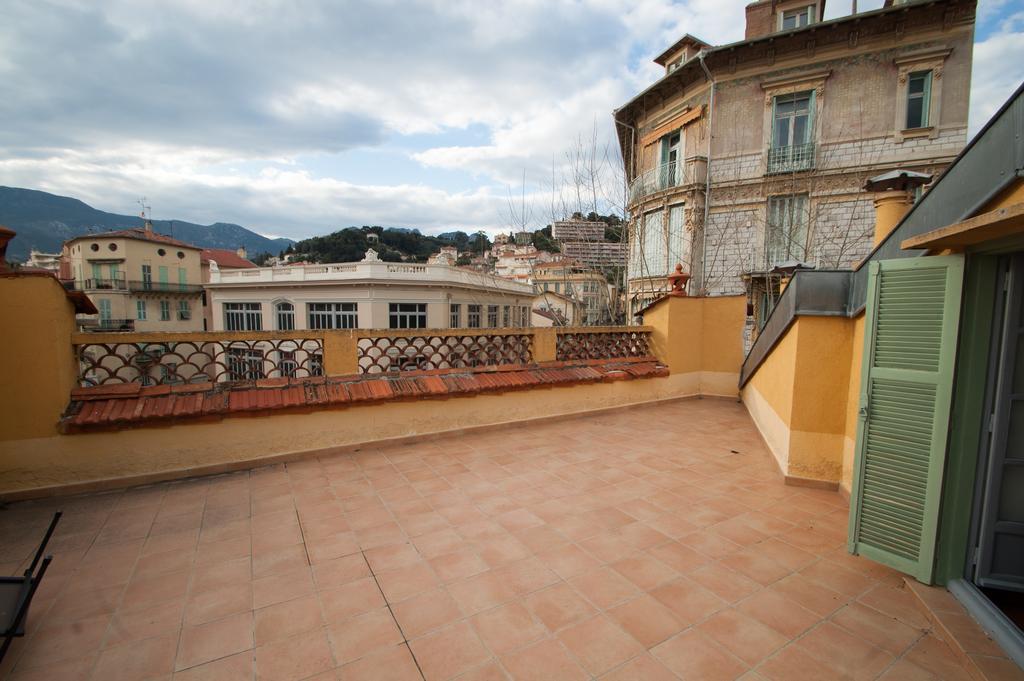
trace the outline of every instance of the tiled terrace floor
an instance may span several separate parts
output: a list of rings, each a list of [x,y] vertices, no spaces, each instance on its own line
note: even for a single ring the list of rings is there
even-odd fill
[[[172,679],[179,681],[254,679],[644,679],[966,679],[946,645],[933,635],[896,573],[844,553],[846,508],[839,494],[785,486],[740,404],[703,399],[536,426],[526,426],[124,491],[18,505],[0,511],[0,573],[14,573],[41,535],[52,509],[63,507],[66,516],[52,546],[56,558],[31,611],[31,636],[17,642],[0,673],[9,679]]]

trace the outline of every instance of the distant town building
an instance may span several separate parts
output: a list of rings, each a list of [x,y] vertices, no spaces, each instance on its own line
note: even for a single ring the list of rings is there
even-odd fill
[[[626,266],[628,251],[628,243],[622,242],[602,241],[564,241],[560,243],[561,251],[566,257],[577,260],[590,267],[603,269]]]
[[[532,245],[533,241],[533,233],[528,231],[522,231],[515,233],[514,240],[517,246],[525,246]]]
[[[202,282],[207,284],[210,280],[210,272],[211,268],[222,270],[250,269],[258,267],[246,258],[247,253],[245,247],[240,247],[235,251],[224,249],[203,249],[201,255]],[[208,302],[208,297],[204,291],[202,296],[203,330],[213,330],[212,310]]]
[[[211,270],[207,293],[213,316],[212,330],[223,331],[330,329],[482,328],[528,327],[534,294],[531,286],[460,268],[431,264],[391,263],[380,261],[371,249],[363,261],[242,270]]]
[[[550,252],[537,250],[532,244],[524,245],[507,243],[492,249],[491,254],[494,261],[493,271],[496,276],[514,280],[527,284],[531,283],[533,269],[536,264],[553,260],[556,256]]]
[[[771,272],[779,264],[795,260],[822,268],[845,268],[860,262],[871,250],[873,223],[872,196],[862,190],[867,178],[898,168],[938,176],[966,144],[976,2],[972,0],[925,2],[885,0],[881,8],[823,22],[824,0],[797,2],[758,0],[747,5],[745,39],[717,47],[686,34],[653,61],[664,68],[663,76],[616,110],[614,116],[628,184],[629,241],[628,296],[631,314],[667,292],[666,277],[679,262],[691,276],[690,293],[747,294],[758,309],[770,308],[779,294],[781,277]]]
[[[433,265],[443,265],[452,267],[455,266],[459,256],[458,249],[454,246],[442,246],[438,253],[429,256],[427,263]]]
[[[66,263],[65,273],[74,289],[85,292],[98,310],[99,315],[79,315],[82,329],[104,331],[194,331],[204,329],[201,311],[202,287],[201,248],[155,232],[147,219],[144,227],[79,236],[64,243],[62,257]]]
[[[54,272],[59,272],[61,268],[61,253],[46,253],[31,248],[29,257],[25,263],[25,267],[31,267],[48,270]]]
[[[610,323],[617,315],[617,300],[603,275],[577,261],[568,259],[561,259],[536,265],[533,272],[533,286],[536,293],[551,292],[579,300],[584,306],[584,323],[589,324]]]
[[[567,326],[580,326],[586,322],[584,304],[581,300],[548,290],[537,294],[534,300],[532,310],[532,325],[536,327]]]
[[[585,221],[580,213],[576,213],[568,220],[556,221],[552,223],[552,238],[561,241],[604,241],[606,224],[599,221]]]

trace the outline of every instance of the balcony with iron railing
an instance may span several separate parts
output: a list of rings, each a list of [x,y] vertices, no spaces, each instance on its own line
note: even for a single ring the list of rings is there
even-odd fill
[[[92,333],[119,332],[134,332],[135,328],[135,319],[90,318],[78,319],[78,325],[83,331]]]
[[[78,290],[87,291],[104,291],[109,290],[124,291],[128,291],[128,285],[124,278],[89,278],[91,279],[76,280],[74,288]]]
[[[706,179],[707,164],[705,157],[693,157],[681,162],[664,163],[639,174],[629,185],[629,203],[633,203],[660,192],[691,185],[702,185]]]
[[[166,282],[143,280],[129,280],[127,283],[128,290],[134,293],[137,292],[176,293],[189,293],[194,294],[202,291],[203,286],[198,284],[190,284],[178,282]]]
[[[816,146],[814,141],[802,144],[768,148],[766,174],[777,174],[808,171],[815,167]]]

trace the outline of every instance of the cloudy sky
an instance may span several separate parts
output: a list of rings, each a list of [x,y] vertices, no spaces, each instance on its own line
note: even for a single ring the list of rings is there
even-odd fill
[[[147,196],[155,218],[236,222],[265,234],[299,238],[351,225],[374,224],[417,227],[427,233],[450,229],[507,229],[508,188],[523,183],[539,197],[574,139],[595,132],[600,140],[612,140],[611,111],[660,75],[650,58],[687,31],[717,45],[742,38],[743,0],[373,0],[366,2],[316,0],[3,0],[0,18],[0,183],[78,197],[97,208],[120,213],[137,213],[137,198]],[[977,130],[1024,78],[1024,0],[980,0],[972,97],[971,132]],[[829,16],[849,7],[848,0],[831,0]],[[539,207],[532,218],[541,226],[550,220]],[[881,0],[859,0],[862,10],[881,6]]]

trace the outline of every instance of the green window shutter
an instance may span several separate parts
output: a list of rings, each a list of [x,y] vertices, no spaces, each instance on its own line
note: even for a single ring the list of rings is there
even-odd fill
[[[928,584],[932,581],[938,516],[947,440],[963,278],[963,259],[960,255],[901,259],[870,263],[868,283],[860,406],[850,516],[849,551],[903,571]]]

